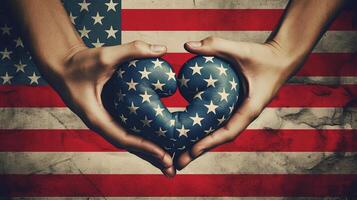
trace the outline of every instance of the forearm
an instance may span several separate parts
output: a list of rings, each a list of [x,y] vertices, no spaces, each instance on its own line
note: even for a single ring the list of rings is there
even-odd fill
[[[16,14],[17,21],[22,30],[23,36],[37,62],[39,63],[39,67],[47,71],[47,68],[56,68],[73,49],[82,48],[85,46],[83,42],[71,23],[68,16],[61,3],[60,0],[11,0],[9,3],[14,14]],[[56,71],[61,69],[50,69]]]
[[[268,42],[275,43],[295,65],[304,60],[305,57],[310,53],[317,42],[341,9],[346,1],[347,0],[291,0],[279,24],[279,25],[268,40]]]

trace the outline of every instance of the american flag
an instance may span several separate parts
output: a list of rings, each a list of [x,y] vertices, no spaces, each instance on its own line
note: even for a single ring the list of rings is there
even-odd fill
[[[63,198],[102,198],[115,197],[126,199],[181,199],[192,199],[206,197],[217,199],[249,197],[256,198],[337,197],[356,196],[357,180],[357,111],[356,107],[357,85],[357,35],[353,11],[347,8],[335,20],[319,42],[301,70],[281,89],[277,96],[262,113],[234,142],[220,146],[196,160],[172,179],[167,178],[149,164],[123,150],[119,150],[91,131],[66,107],[59,97],[43,79],[33,63],[19,34],[5,9],[0,10],[0,197]],[[64,4],[72,21],[85,43],[91,47],[124,43],[138,39],[154,43],[167,45],[169,53],[164,56],[177,73],[185,61],[193,56],[184,51],[182,43],[192,40],[199,40],[211,35],[236,40],[263,42],[277,23],[286,5],[287,0],[96,0],[65,0]],[[177,93],[163,102],[170,108],[182,108],[187,105]]]

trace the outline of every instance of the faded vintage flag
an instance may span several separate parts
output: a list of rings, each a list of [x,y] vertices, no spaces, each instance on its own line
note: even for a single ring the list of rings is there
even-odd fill
[[[119,197],[130,199],[136,197],[152,199],[193,199],[203,197],[218,199],[248,197],[258,198],[313,197],[341,197],[357,195],[357,110],[356,106],[357,88],[357,28],[353,10],[345,8],[319,42],[301,70],[283,86],[277,96],[262,113],[234,142],[220,146],[196,160],[172,179],[168,179],[148,163],[123,150],[119,150],[91,131],[66,107],[59,97],[40,75],[18,32],[5,8],[1,8],[0,15],[0,197],[65,198],[96,198]],[[212,35],[234,40],[263,42],[277,23],[286,5],[288,0],[90,0],[63,0],[64,5],[72,21],[82,38],[89,47],[115,45],[139,39],[148,42],[167,45],[169,53],[163,57],[172,64],[176,72],[185,61],[192,56],[183,49],[184,41],[199,40]],[[170,108],[184,108],[186,104],[178,93],[163,102]]]

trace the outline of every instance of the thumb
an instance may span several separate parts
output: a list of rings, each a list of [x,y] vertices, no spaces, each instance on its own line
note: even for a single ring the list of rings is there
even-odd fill
[[[186,43],[185,42],[184,48],[191,53],[198,54],[216,56],[224,58],[230,60],[234,58],[238,58],[247,54],[247,50],[246,50],[248,46],[246,43],[242,42],[237,42],[223,39],[218,37],[211,36],[199,41],[190,41]]]
[[[166,46],[154,44],[150,44],[142,41],[137,40],[132,42],[120,45],[107,47],[104,47],[103,52],[103,57],[106,57],[102,60],[107,60],[107,64],[114,67],[118,64],[135,59],[146,58],[155,57],[159,57],[165,54],[167,50]]]

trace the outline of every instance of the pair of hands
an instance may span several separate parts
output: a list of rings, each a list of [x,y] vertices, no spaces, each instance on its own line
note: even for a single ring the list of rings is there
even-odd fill
[[[212,148],[235,139],[261,112],[274,96],[292,72],[290,69],[292,64],[275,41],[262,44],[230,41],[214,37],[209,37],[201,41],[187,42],[184,48],[191,53],[221,57],[228,60],[242,73],[246,80],[247,91],[243,103],[224,126],[196,143],[191,150],[184,153],[174,162],[168,153],[155,144],[138,136],[128,133],[122,128],[115,121],[105,109],[101,100],[101,95],[104,84],[109,80],[118,65],[129,60],[152,57],[160,57],[166,53],[166,46],[153,45],[140,41],[136,41],[126,44],[116,46],[96,48],[88,48],[82,45],[73,47],[63,61],[59,71],[46,71],[42,73],[56,90],[70,109],[79,116],[88,127],[101,135],[116,146],[123,148],[149,162],[162,171],[164,175],[171,177],[176,174],[176,169],[182,169],[195,159]]]

